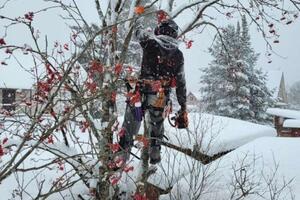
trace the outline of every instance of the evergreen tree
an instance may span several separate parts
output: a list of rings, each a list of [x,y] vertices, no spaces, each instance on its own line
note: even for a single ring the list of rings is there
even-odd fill
[[[249,85],[249,81],[248,77],[245,73],[245,69],[246,63],[241,58],[241,49],[239,45],[239,37],[237,37],[237,32],[234,27],[230,25],[224,31],[222,38],[218,37],[213,47],[209,50],[211,54],[215,59],[209,64],[209,67],[203,70],[204,74],[201,82],[203,85],[202,92],[204,93],[204,97],[203,101],[207,104],[207,108],[208,112],[225,116],[233,117],[247,120],[251,118],[250,101],[249,103],[250,93],[249,89],[245,86]]]
[[[263,72],[261,68],[257,69],[254,69],[254,75],[250,77],[250,81],[251,85],[250,86],[251,96],[250,100],[251,108],[254,114],[252,121],[259,122],[263,122],[268,121],[269,117],[265,112],[267,108],[271,106],[275,103],[272,97],[272,93],[271,92],[267,87],[266,85],[267,77],[266,73]]]
[[[293,109],[297,109],[300,110],[300,81],[298,81],[294,83],[290,88],[288,92],[288,98],[290,105],[291,103],[290,107]]]
[[[218,37],[213,47],[209,50],[214,59],[209,65],[209,67],[204,69],[201,82],[203,86],[201,90],[204,95],[203,101],[206,105],[207,111],[215,114],[251,121],[262,121],[266,119],[265,110],[268,105],[271,101],[271,94],[266,85],[266,76],[261,69],[256,69],[255,67],[259,54],[255,53],[251,45],[248,25],[245,17],[242,18],[242,29],[238,22],[236,30],[232,24],[225,28],[222,37]]]
[[[267,108],[274,103],[271,97],[272,95],[270,90],[266,87],[267,75],[263,72],[261,68],[255,68],[259,55],[254,50],[251,46],[251,38],[250,38],[248,25],[245,15],[242,18],[242,24],[241,43],[242,53],[245,61],[248,65],[248,70],[249,83],[250,83],[249,87],[251,95],[250,96],[250,100],[251,108],[250,108],[253,112],[253,116],[252,121],[265,121],[268,117],[265,112]]]

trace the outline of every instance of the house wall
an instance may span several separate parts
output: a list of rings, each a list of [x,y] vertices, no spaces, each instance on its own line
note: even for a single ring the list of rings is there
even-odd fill
[[[187,95],[187,105],[198,105],[200,102],[196,97],[194,94],[190,93]]]
[[[15,108],[15,112],[18,114],[24,114],[26,113],[30,115],[34,114],[35,110],[38,109],[38,110],[43,109],[43,108],[46,104],[41,103],[37,103],[34,99],[35,90],[33,89],[15,89],[16,91],[15,103],[16,107]],[[71,96],[70,92],[66,91],[62,89],[62,90],[58,92],[58,93],[54,99],[55,105],[53,108],[55,113],[60,113],[64,111],[65,109],[66,103],[71,97]],[[0,111],[2,108],[3,90],[9,88],[0,88]],[[79,110],[75,110],[73,114],[77,116],[80,112]],[[49,114],[50,110],[45,112],[45,114]],[[25,103],[32,103],[32,105],[31,106]]]
[[[25,104],[26,101],[30,101],[32,98],[33,90],[29,89],[13,89],[16,91],[15,102],[16,106],[15,111],[18,113],[31,112],[32,108]],[[0,88],[0,109],[2,109],[3,91],[5,89],[9,89],[7,88]]]
[[[35,90],[33,89],[13,89],[17,92],[14,93],[16,94],[15,99],[15,113],[20,114],[25,114],[25,113],[30,115],[34,113],[38,105],[38,110],[42,109],[46,104],[41,103],[37,103],[33,98],[34,98]],[[57,113],[64,111],[65,107],[65,102],[64,100],[70,99],[70,95],[67,91],[61,90],[54,99],[55,105],[53,109]],[[6,89],[10,89],[8,88],[0,88],[0,110],[3,109],[2,101],[3,97],[3,90]],[[46,111],[46,115],[50,113],[50,111]],[[29,106],[28,103],[32,103]],[[76,111],[77,114],[80,111]]]
[[[31,106],[26,105],[26,102],[30,102],[32,100],[33,96],[33,90],[27,89],[23,89],[21,90],[17,90],[16,97],[16,101],[17,105],[16,110],[20,112],[22,112],[31,113],[34,108]]]

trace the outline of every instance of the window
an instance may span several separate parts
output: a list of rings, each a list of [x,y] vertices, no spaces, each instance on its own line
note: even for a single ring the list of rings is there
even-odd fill
[[[9,111],[15,110],[15,105],[16,91],[15,89],[3,89],[2,92],[2,103],[3,109],[5,109]]]

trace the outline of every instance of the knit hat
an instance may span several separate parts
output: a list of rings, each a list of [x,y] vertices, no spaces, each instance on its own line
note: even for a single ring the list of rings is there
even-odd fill
[[[155,28],[154,33],[156,35],[166,35],[176,39],[178,35],[178,26],[173,20],[169,19],[164,21],[163,21]]]

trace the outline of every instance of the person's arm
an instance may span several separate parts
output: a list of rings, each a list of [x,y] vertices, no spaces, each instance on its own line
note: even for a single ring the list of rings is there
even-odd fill
[[[182,55],[180,59],[179,66],[176,76],[176,94],[178,102],[181,107],[181,110],[184,111],[186,110],[186,83],[184,69],[184,59],[182,54],[180,55]]]
[[[189,124],[188,120],[188,116],[186,102],[186,85],[184,69],[184,59],[182,53],[181,54],[179,61],[179,66],[176,77],[176,94],[178,102],[181,107],[181,109],[177,112],[177,116],[175,124],[178,129],[188,128],[188,124]]]

